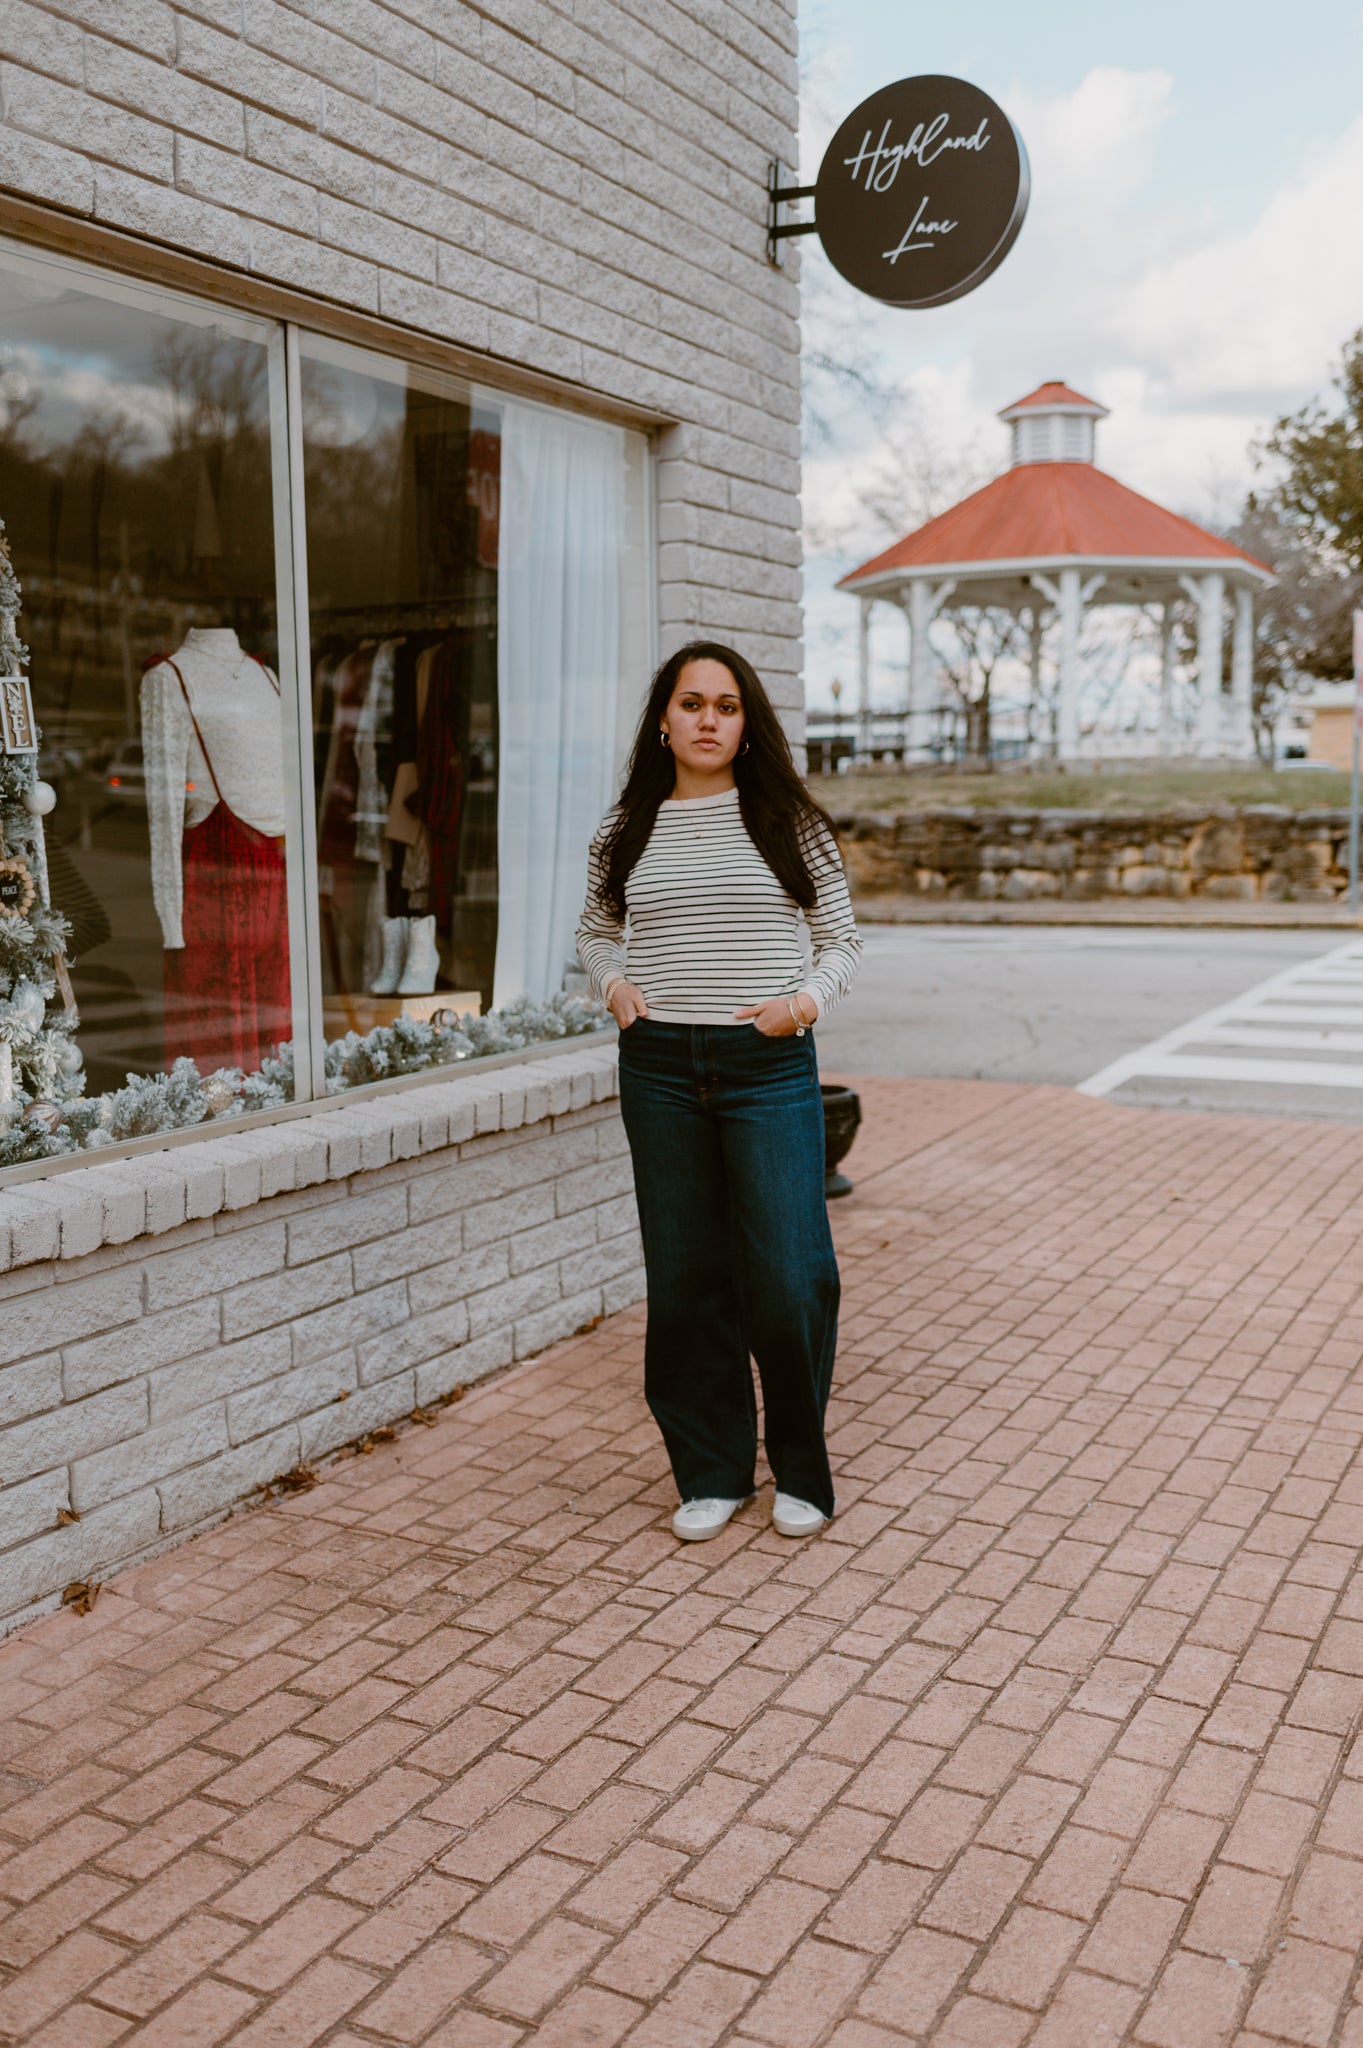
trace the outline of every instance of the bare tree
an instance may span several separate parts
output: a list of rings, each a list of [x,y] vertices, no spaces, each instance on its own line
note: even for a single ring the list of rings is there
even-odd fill
[[[944,616],[934,646],[940,672],[961,707],[966,764],[974,767],[987,766],[992,757],[992,724],[995,685],[1000,667],[1022,656],[1026,645],[1026,631],[1018,615],[1002,607],[960,606]]]
[[[7,453],[29,453],[27,424],[39,408],[40,399],[31,387],[29,378],[11,350],[0,350],[0,448]]]

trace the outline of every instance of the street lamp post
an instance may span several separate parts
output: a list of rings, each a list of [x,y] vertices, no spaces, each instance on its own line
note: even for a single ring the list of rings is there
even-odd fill
[[[1355,919],[1359,913],[1359,740],[1363,735],[1363,611],[1353,613],[1353,774],[1349,788],[1349,915]]]

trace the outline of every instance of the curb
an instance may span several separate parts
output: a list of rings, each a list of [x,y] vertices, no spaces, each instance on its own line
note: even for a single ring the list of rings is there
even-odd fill
[[[1117,902],[1043,902],[1004,903],[965,899],[950,901],[887,897],[853,898],[854,913],[861,924],[1096,926],[1203,929],[1363,930],[1363,920],[1334,905],[1247,905],[1176,902],[1128,904]]]

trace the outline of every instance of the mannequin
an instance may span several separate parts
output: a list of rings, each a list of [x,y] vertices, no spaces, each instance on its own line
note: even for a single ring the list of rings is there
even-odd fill
[[[291,1030],[284,847],[283,745],[278,682],[270,670],[245,652],[231,628],[191,628],[177,652],[146,671],[140,691],[154,900],[164,941],[166,1059],[189,1055],[205,1074],[224,1064],[252,1071]]]

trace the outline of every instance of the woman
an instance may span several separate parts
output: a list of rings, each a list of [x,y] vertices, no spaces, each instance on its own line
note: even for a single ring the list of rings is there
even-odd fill
[[[578,949],[593,989],[619,1024],[621,1106],[633,1160],[647,1274],[646,1398],[663,1435],[682,1502],[671,1526],[683,1541],[712,1539],[753,1495],[757,1435],[750,1350],[762,1379],[766,1450],[776,1483],[773,1528],[792,1538],[818,1532],[835,1510],[823,1425],[835,1357],[839,1279],[825,1207],[823,1118],[811,1026],[849,986],[861,952],[831,823],[798,777],[781,724],[752,666],[727,646],[699,640],[677,651],[656,674],[619,800],[594,839]],[[813,946],[806,965],[802,920]]]

